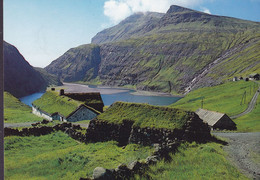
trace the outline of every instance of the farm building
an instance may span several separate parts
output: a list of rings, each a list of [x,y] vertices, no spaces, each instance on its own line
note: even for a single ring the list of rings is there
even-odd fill
[[[249,77],[250,80],[259,80],[260,79],[260,75],[257,73],[252,73],[254,74],[250,74]]]
[[[47,91],[41,98],[33,102],[32,108],[32,112],[38,116],[43,117],[46,119],[51,120],[58,120],[67,122],[74,122],[84,120],[90,120],[96,117],[96,116],[101,113],[97,110],[85,104],[85,102],[75,100],[68,97],[64,95],[60,96],[57,92],[49,91]]]
[[[205,122],[212,128],[210,129],[223,129],[232,130],[236,130],[236,124],[225,114],[217,112],[207,110],[203,109],[198,109],[196,112],[197,115]]]

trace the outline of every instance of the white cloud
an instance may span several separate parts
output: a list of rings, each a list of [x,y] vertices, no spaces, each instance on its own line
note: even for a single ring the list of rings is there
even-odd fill
[[[124,2],[112,0],[108,0],[110,1],[106,1],[104,5],[104,14],[109,17],[111,21],[115,24],[117,23],[128,16],[132,13],[130,7]]]
[[[172,5],[177,5],[191,8],[197,6],[201,4],[207,0],[107,0],[104,5],[104,14],[109,17],[109,18],[113,24],[116,24],[127,17],[133,13],[138,12],[144,12],[148,11],[165,13],[169,8]]]
[[[211,14],[210,10],[208,8],[203,7],[202,6],[201,11],[208,14]]]

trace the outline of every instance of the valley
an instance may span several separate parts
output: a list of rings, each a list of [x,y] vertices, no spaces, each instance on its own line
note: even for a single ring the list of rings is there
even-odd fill
[[[44,68],[32,67],[12,44],[4,42],[5,76],[4,108],[5,140],[5,179],[119,179],[248,179],[259,178],[260,156],[259,152],[260,112],[259,84],[260,62],[260,23],[223,16],[213,15],[178,6],[172,5],[166,13],[135,13],[114,26],[101,31],[94,36],[91,43],[71,48]],[[24,104],[18,98],[25,97],[39,92],[29,103],[32,107]],[[206,120],[196,111],[200,108],[213,115]],[[231,120],[235,127],[231,130],[227,128]]]

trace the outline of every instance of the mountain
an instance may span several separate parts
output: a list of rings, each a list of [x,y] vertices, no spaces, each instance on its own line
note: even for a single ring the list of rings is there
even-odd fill
[[[88,81],[97,77],[98,75],[98,70],[101,59],[100,54],[100,48],[99,46],[90,44],[91,45],[82,45],[76,48],[73,48],[69,50],[63,55],[56,60],[51,63],[50,65],[45,68],[47,72],[57,75],[62,81],[70,82],[77,81]]]
[[[219,84],[235,76],[244,76],[251,73],[260,71],[259,50],[260,28],[260,23],[222,16],[217,16],[177,6],[171,6],[167,13],[163,14],[150,13],[142,14],[134,14],[117,25],[100,32],[92,40],[93,43],[98,43],[98,45],[86,45],[77,47],[70,50],[45,68],[50,73],[57,74],[63,81],[84,81],[88,83],[99,83],[111,86],[131,86],[141,90],[158,91],[177,93],[185,93],[195,88]],[[88,49],[93,46],[99,50],[99,54],[93,56],[93,52]],[[92,61],[85,66],[86,61],[86,57],[93,57]]]
[[[47,86],[61,86],[62,84],[62,83],[59,78],[58,76],[48,73],[44,68],[36,67],[34,67],[35,70],[40,73],[43,78],[47,84]]]
[[[21,97],[45,90],[47,86],[52,85],[62,85],[62,84],[57,76],[49,74],[46,70],[39,68],[35,68],[30,65],[24,58],[20,53],[16,47],[4,41],[3,46],[4,44],[4,90],[7,91],[13,95],[17,97]]]
[[[151,12],[148,12],[144,13],[136,13],[130,16],[115,26],[104,30],[100,32],[95,36],[91,39],[93,44],[98,44],[116,41],[119,40],[127,39],[140,36],[150,31],[160,19],[164,14],[162,13]]]
[[[4,42],[4,90],[9,92],[13,95],[17,97],[21,97],[37,92],[45,90],[47,85],[43,78],[42,77],[24,58],[17,49],[17,48],[10,44],[6,42]]]

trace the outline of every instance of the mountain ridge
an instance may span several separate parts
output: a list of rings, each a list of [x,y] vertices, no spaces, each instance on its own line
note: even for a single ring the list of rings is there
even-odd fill
[[[57,79],[52,81],[52,83],[50,83],[49,79],[45,79],[47,76],[47,74],[44,75],[39,72],[33,67],[28,63],[16,47],[4,41],[3,43],[4,47],[4,91],[7,91],[17,98],[21,97],[45,90],[48,85],[52,84],[61,85],[61,84]],[[53,74],[52,77],[54,77]]]
[[[97,43],[100,50],[100,60],[98,60],[96,65],[97,73],[94,78],[92,71],[87,71],[79,76],[90,76],[88,80],[76,77],[76,81],[114,86],[124,86],[136,88],[141,90],[171,92],[172,93],[184,93],[192,80],[218,58],[223,56],[228,50],[260,37],[260,23],[222,16],[217,16],[204,13],[185,8],[175,6],[171,6],[167,13],[163,14],[159,14],[156,18],[148,20],[145,17],[143,22],[140,21],[145,15],[139,13],[136,24],[133,20],[136,15],[128,18],[117,25],[107,30],[101,31],[102,37],[98,38],[96,36],[92,39],[98,39]],[[260,63],[257,59],[259,56],[257,52],[259,40],[250,43],[246,50],[252,52],[254,57],[247,62],[243,58],[238,65],[237,60],[229,61],[230,69],[236,69],[231,72],[226,68],[227,75],[225,77],[221,71],[223,63],[219,63],[215,68],[215,70],[208,73],[206,82],[201,84],[202,87],[215,85],[223,82],[235,75],[244,75],[251,72],[258,72]],[[135,30],[142,27],[140,31],[131,35],[129,30],[122,32],[126,26],[126,22],[130,22],[131,27]],[[66,71],[58,71],[50,64],[46,69],[54,68],[51,73],[58,74],[62,78]],[[71,57],[66,59],[64,54],[63,59],[57,64],[61,64],[67,61],[72,64],[76,60]],[[246,58],[248,53],[240,53],[240,56]],[[79,50],[83,55],[88,56],[88,51],[83,52]],[[58,68],[60,70],[68,65],[68,63]],[[112,36],[119,31],[122,33],[117,36]],[[78,53],[77,48],[74,49],[75,57]],[[232,55],[236,59],[241,59],[240,57]],[[84,61],[84,59],[77,59],[77,61]],[[222,57],[221,62],[227,60]],[[257,68],[251,67],[254,63]],[[72,68],[71,71],[78,71],[74,68]],[[199,86],[191,86],[195,89]],[[218,74],[220,78],[215,78]],[[155,16],[152,12],[150,15]]]

